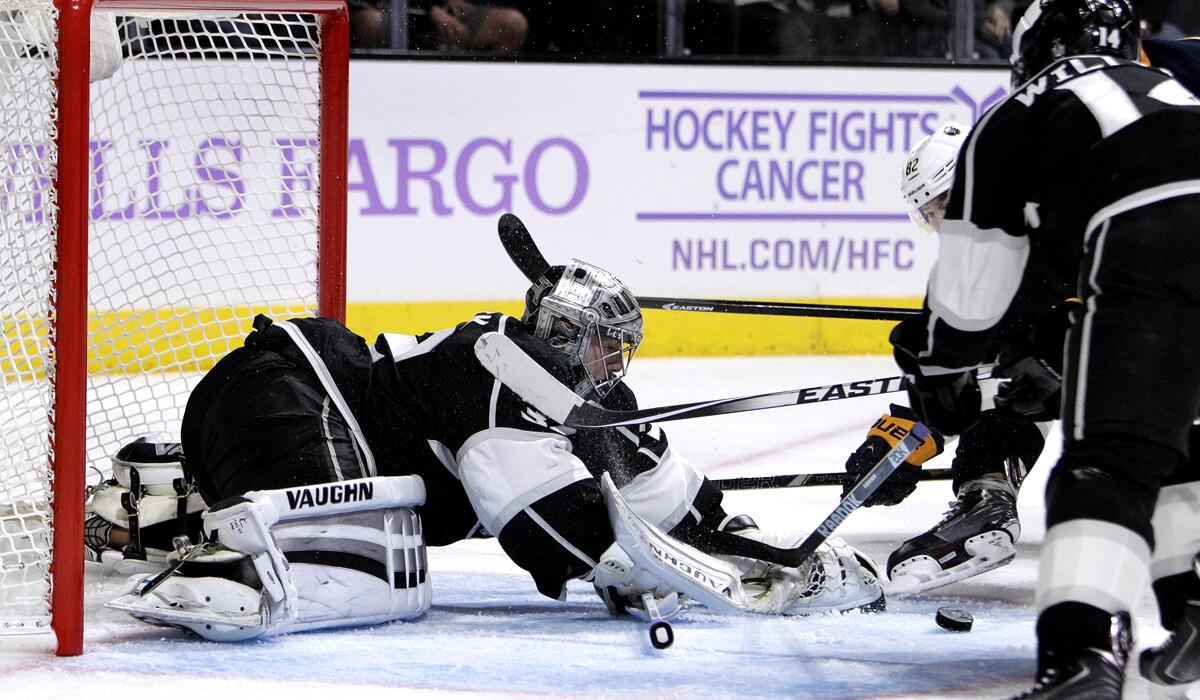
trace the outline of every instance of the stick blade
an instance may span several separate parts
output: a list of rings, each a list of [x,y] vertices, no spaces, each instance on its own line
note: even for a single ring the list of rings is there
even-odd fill
[[[504,213],[498,221],[498,232],[501,243],[512,261],[530,282],[535,282],[546,273],[550,266],[546,259],[538,249],[524,223],[513,213]]]

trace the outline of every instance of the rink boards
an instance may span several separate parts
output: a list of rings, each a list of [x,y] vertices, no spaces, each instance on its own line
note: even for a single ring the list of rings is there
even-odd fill
[[[969,124],[1006,92],[1007,72],[995,69],[523,64],[479,62],[359,61],[352,64],[349,173],[349,284],[351,324],[368,336],[385,329],[418,331],[444,327],[480,310],[516,310],[526,284],[496,243],[495,219],[506,210],[521,215],[552,263],[578,257],[611,269],[638,294],[649,296],[776,299],[902,306],[917,306],[937,250],[936,237],[918,232],[909,222],[897,190],[906,152],[946,119]],[[708,355],[884,352],[889,324],[657,312],[647,315],[649,335],[642,349],[648,355]]]

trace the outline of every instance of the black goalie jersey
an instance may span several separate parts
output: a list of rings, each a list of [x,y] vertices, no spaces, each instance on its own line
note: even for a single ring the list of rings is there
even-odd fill
[[[532,574],[541,593],[558,598],[567,580],[589,572],[613,538],[597,477],[606,470],[634,510],[669,533],[716,527],[724,517],[720,492],[670,448],[663,433],[651,427],[575,431],[555,425],[497,381],[475,358],[474,343],[484,332],[501,331],[568,386],[577,383],[561,354],[533,336],[521,321],[499,314],[482,314],[454,328],[418,336],[382,334],[372,346],[332,319],[293,319],[285,323],[259,317],[245,345],[221,359],[192,392],[183,421],[183,449],[207,503],[253,491],[371,476],[421,475],[428,491],[422,516],[427,544],[443,545],[476,535],[495,535],[511,559]],[[637,408],[632,392],[620,384],[603,400],[606,407],[625,410]],[[370,450],[363,449],[325,382],[335,385],[347,412],[356,417]],[[320,363],[313,364],[298,344],[304,343]]]
[[[482,314],[457,327],[421,336],[383,334],[376,340],[368,435],[382,474],[418,473],[426,480],[428,497],[423,513],[428,543],[438,546],[482,532],[496,535],[509,557],[532,573],[540,591],[557,598],[566,580],[589,571],[613,538],[596,477],[608,470],[625,497],[641,515],[667,531],[702,521],[714,528],[722,516],[719,491],[670,448],[662,432],[652,427],[576,431],[555,425],[494,378],[476,359],[473,345],[484,332],[501,331],[568,386],[577,383],[562,355],[534,336],[522,322],[501,314]],[[633,393],[622,383],[603,400],[609,408],[636,409]]]
[[[926,376],[959,371],[987,362],[988,345],[1016,296],[1033,249],[1063,281],[1077,285],[1086,296],[1096,283],[1087,276],[1100,273],[1097,265],[1080,263],[1094,254],[1097,235],[1118,217],[1151,218],[1164,234],[1180,240],[1197,238],[1195,220],[1181,220],[1174,209],[1200,196],[1200,102],[1167,72],[1111,57],[1086,55],[1067,58],[1054,63],[984,115],[961,150],[946,218],[940,232],[940,257],[930,276],[924,332],[905,338],[904,349],[917,357]],[[1167,271],[1136,252],[1136,242],[1121,248],[1132,256],[1118,262],[1125,266],[1148,265],[1139,274],[1165,281]],[[1170,259],[1173,270],[1195,269],[1194,243],[1190,242]]]

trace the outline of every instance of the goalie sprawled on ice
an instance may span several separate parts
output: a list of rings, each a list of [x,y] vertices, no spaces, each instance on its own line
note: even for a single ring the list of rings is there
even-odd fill
[[[223,640],[417,617],[431,604],[424,546],[443,546],[469,537],[494,535],[508,556],[531,575],[539,592],[560,600],[570,579],[590,580],[613,613],[677,610],[680,594],[716,610],[772,613],[846,610],[882,604],[883,590],[868,559],[839,540],[830,539],[797,568],[705,552],[714,532],[732,533],[780,547],[793,547],[801,533],[762,533],[749,517],[724,512],[721,492],[669,446],[665,435],[653,425],[578,431],[556,424],[496,380],[477,360],[475,343],[485,332],[501,333],[576,393],[615,409],[635,408],[634,394],[621,380],[642,337],[642,317],[634,297],[615,277],[591,264],[574,261],[549,270],[528,291],[522,320],[496,313],[480,314],[454,328],[417,336],[383,334],[371,345],[331,319],[257,320],[243,347],[222,358],[191,393],[183,421],[182,450],[188,471],[208,507],[201,515],[205,541],[174,550],[157,528],[180,529],[198,516],[166,486],[140,500],[167,499],[155,511],[130,517],[125,505],[140,492],[128,476],[132,462],[170,485],[179,471],[180,450],[143,441],[123,450],[124,476],[96,494],[89,524],[92,557],[119,567],[132,565],[116,551],[134,535],[140,549],[173,565],[171,574],[131,576],[123,596],[109,604],[150,622],[182,626],[208,638]],[[663,552],[693,575],[664,564]]]

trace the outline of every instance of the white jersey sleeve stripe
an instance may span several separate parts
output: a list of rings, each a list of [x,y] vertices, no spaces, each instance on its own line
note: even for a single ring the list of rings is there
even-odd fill
[[[928,302],[935,319],[939,318],[952,327],[966,332],[987,330],[999,322],[1009,307],[1019,287],[1029,252],[1028,238],[1011,236],[998,229],[981,230],[968,221],[949,220],[943,223],[939,238],[940,251],[938,260],[931,273],[928,291]]]

